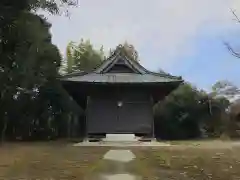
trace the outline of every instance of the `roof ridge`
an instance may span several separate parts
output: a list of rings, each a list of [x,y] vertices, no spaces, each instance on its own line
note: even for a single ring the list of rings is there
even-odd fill
[[[81,75],[88,74],[88,72],[82,71],[76,71],[74,72],[65,74],[59,77],[62,77],[60,78],[71,77]]]
[[[103,61],[100,65],[95,68],[94,69],[92,72],[99,73],[98,71],[101,67],[102,66],[103,66],[102,70],[112,62],[110,61],[114,61],[114,59],[112,59],[121,53],[116,54],[115,50],[108,58],[105,58],[107,59]]]
[[[131,63],[135,63],[142,69],[147,73],[158,76],[161,75],[163,77],[167,77],[177,79],[182,80],[182,77],[180,76],[174,76],[168,73],[164,72],[165,73],[160,73],[154,72],[149,70],[144,67],[137,61],[130,60],[127,56],[124,57]]]
[[[175,79],[182,80],[182,77],[180,76],[174,76],[168,73],[163,72],[165,73],[160,73],[154,72],[147,70],[149,74],[150,74],[154,75],[159,76],[159,75],[163,77],[167,77]]]
[[[130,59],[126,56],[122,55],[119,53],[118,53],[114,56],[114,60],[107,65],[107,66],[103,68],[103,72],[105,69],[112,68],[110,67],[115,65],[114,64],[118,62],[118,61],[122,59],[123,61],[127,61],[125,62],[128,67],[129,65],[129,68],[133,69],[133,71],[141,74],[145,74],[140,70],[142,69],[138,70],[140,69],[133,64],[131,59]]]

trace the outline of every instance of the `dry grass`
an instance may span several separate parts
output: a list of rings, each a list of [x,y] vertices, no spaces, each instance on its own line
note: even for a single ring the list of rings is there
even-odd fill
[[[22,144],[15,144],[5,145],[4,147],[0,147],[0,179],[39,179],[37,180],[46,179],[54,179],[69,180],[76,179],[80,180],[95,167],[99,160],[107,150],[109,148],[99,147],[98,148],[92,147],[74,147],[70,145],[65,144],[53,143],[36,143],[26,144],[20,143]]]
[[[124,168],[127,172],[142,176],[146,180],[154,180],[158,179],[171,180],[175,179],[178,180],[188,180],[192,179],[201,180],[236,180],[240,179],[240,148],[238,147],[229,146],[229,144],[212,141],[208,143],[197,143],[197,146],[193,143],[167,147],[158,147],[154,148],[144,147],[122,148],[125,149],[131,149],[137,157],[134,161],[126,164]],[[110,147],[75,147],[62,143],[38,143],[22,144],[10,144],[0,148],[0,179],[40,179],[57,179],[65,180],[77,179],[81,180],[85,177],[92,177],[90,172],[101,173],[111,173],[115,172],[114,165],[100,159],[103,155]],[[120,149],[118,148],[111,148],[112,149]]]
[[[208,148],[205,146],[196,147],[182,146],[181,147],[175,146],[177,147],[154,148],[156,149],[133,150],[139,158],[137,163],[140,168],[139,171],[147,180],[158,179],[171,180],[175,179],[180,180],[188,180],[192,179],[201,180],[239,180],[240,178],[240,148]]]

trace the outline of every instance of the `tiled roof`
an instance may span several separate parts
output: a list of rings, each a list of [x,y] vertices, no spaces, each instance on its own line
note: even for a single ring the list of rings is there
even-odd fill
[[[91,73],[89,74],[84,74],[86,75],[68,77],[61,79],[67,81],[80,82],[107,83],[159,83],[174,82],[178,81],[179,82],[183,80],[167,77],[161,76],[153,74],[143,74],[123,73],[111,73],[101,74],[95,73]]]

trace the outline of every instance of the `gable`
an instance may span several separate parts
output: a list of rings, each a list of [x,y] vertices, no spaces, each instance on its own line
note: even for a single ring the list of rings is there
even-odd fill
[[[133,70],[125,65],[116,65],[118,64],[115,65],[110,69],[105,73],[135,73]]]
[[[102,73],[141,73],[133,66],[132,66],[130,62],[126,59],[122,57],[119,57],[108,66],[104,69],[103,69]]]

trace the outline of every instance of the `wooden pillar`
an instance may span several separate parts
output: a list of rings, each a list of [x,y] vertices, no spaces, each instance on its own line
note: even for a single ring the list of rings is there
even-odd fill
[[[152,138],[155,138],[155,128],[154,115],[153,106],[154,108],[154,101],[152,96],[150,97],[151,99],[152,113],[152,119],[153,117],[152,122]]]
[[[85,135],[84,139],[86,139],[87,141],[88,137],[88,119],[89,113],[92,113],[90,112],[89,111],[89,106],[90,100],[90,96],[87,96],[87,101],[85,113]]]

